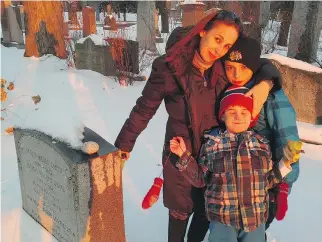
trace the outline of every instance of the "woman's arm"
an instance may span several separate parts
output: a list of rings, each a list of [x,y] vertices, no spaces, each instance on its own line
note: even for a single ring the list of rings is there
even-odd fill
[[[142,92],[142,96],[136,100],[136,104],[133,108],[128,119],[125,122],[115,142],[115,146],[123,151],[127,152],[131,152],[135,143],[137,138],[140,134],[147,126],[150,119],[154,116],[156,112],[163,100],[165,96],[165,80],[163,72],[168,71],[164,64],[163,56],[155,59],[152,65],[152,70],[149,78]]]
[[[183,175],[191,184],[192,185],[196,187],[204,187],[206,183],[205,179],[208,175],[209,172],[207,168],[204,164],[206,163],[206,157],[203,153],[203,149],[202,147],[201,154],[201,155],[198,162],[194,158],[189,151],[185,151],[178,161],[177,160],[176,166]]]
[[[172,153],[176,154],[179,158],[177,162],[176,161],[176,166],[182,174],[193,186],[198,187],[205,187],[205,180],[204,178],[208,173],[207,167],[204,165],[206,161],[205,149],[205,145],[202,145],[200,152],[200,160],[199,165],[192,155],[187,149],[184,141],[182,137],[174,137],[170,142],[170,149]]]

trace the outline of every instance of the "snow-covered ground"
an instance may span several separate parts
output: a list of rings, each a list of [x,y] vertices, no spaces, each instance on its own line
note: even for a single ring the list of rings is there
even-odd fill
[[[19,125],[24,127],[35,128],[59,137],[77,147],[79,143],[79,132],[84,124],[98,133],[112,144],[145,84],[137,83],[127,88],[123,88],[111,78],[86,70],[66,69],[66,62],[51,56],[39,58],[23,58],[23,50],[1,47],[1,78],[15,82],[15,90],[8,93],[8,99],[0,108],[8,107],[7,115],[1,114],[4,119],[1,124],[1,240],[7,242],[54,242],[58,241],[22,210],[21,198],[16,155],[13,136],[5,135],[5,129],[12,125]],[[161,155],[167,114],[163,103],[145,131],[141,134],[131,155],[131,159],[126,163],[123,173],[124,210],[127,242],[167,242],[167,223],[168,211],[163,207],[162,198],[150,209],[145,211],[141,208],[141,201],[152,184],[154,178],[160,174]],[[322,146],[304,144],[305,153],[301,160],[301,173],[298,181],[294,186],[289,201],[289,211],[285,219],[281,222],[274,222],[268,232],[268,242],[301,242],[305,241],[316,242],[321,241],[319,230],[322,226]],[[304,138],[310,138],[322,142],[322,127],[299,123],[300,134]],[[32,101],[31,96],[40,95],[42,101],[35,106]],[[148,76],[151,68],[147,68],[143,74]],[[130,32],[131,35],[136,32],[136,25]],[[164,43],[158,46],[160,50],[164,49]]]

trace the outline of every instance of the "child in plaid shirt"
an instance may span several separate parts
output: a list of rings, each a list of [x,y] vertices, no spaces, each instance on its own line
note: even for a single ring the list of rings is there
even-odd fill
[[[272,161],[278,163],[284,155],[291,159],[289,146],[292,145],[292,141],[299,141],[299,136],[296,121],[296,114],[294,109],[284,92],[282,88],[274,88],[270,93],[260,113],[257,123],[252,129],[269,140],[272,152]],[[239,39],[223,58],[228,81],[233,85],[244,86],[250,89],[254,87],[254,83],[262,78],[257,71],[260,65],[270,60],[260,58],[261,52],[260,43],[255,39],[245,36]],[[284,218],[288,209],[288,194],[290,193],[292,186],[298,178],[300,169],[299,164],[299,159],[292,166],[292,170],[283,180],[280,184],[269,190],[269,215],[266,224],[266,230],[274,219],[281,220]],[[279,75],[274,78],[281,80]],[[268,68],[265,72],[272,72]]]
[[[210,224],[210,231],[209,242],[216,242],[222,241],[229,242],[265,242],[265,223],[267,219],[268,205],[268,189],[281,182],[284,176],[292,170],[290,165],[298,159],[298,155],[301,149],[301,143],[297,142],[291,150],[291,156],[283,157],[279,163],[272,163],[271,152],[268,140],[250,129],[258,119],[252,120],[251,115],[253,108],[252,98],[244,95],[250,90],[245,87],[232,86],[226,90],[220,104],[219,117],[225,124],[227,130],[218,132],[206,134],[204,143],[201,149],[198,161],[194,159],[186,148],[184,141],[181,137],[174,137],[170,143],[170,150],[181,158],[176,163],[177,167],[190,182],[193,186],[200,187],[206,186],[205,197],[206,214]]]

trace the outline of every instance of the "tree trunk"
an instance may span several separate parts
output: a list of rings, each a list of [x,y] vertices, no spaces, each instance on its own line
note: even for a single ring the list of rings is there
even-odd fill
[[[308,11],[306,17],[306,21],[305,30],[302,35],[300,39],[301,40],[298,46],[298,51],[295,57],[295,59],[301,60],[310,63],[312,63],[316,58],[317,48],[318,50],[319,35],[321,28],[316,26],[320,24],[318,24],[318,12],[322,7],[319,10],[319,4],[322,4],[319,2],[309,2]]]
[[[319,43],[320,32],[322,28],[322,23],[321,19],[322,13],[322,3],[318,1],[299,1],[294,3],[294,11],[292,17],[290,36],[288,46],[288,51],[287,56],[293,58],[301,60],[310,63],[316,61]]]
[[[39,57],[48,54],[52,54],[60,58],[66,58],[66,52],[63,33],[63,7],[62,2],[54,1],[24,1],[23,3],[25,15],[26,29],[25,33],[26,35],[26,41],[25,52],[24,56],[28,57],[33,56]]]
[[[156,6],[158,4],[157,9],[159,6],[159,10],[161,17],[161,22],[162,28],[161,32],[164,33],[169,33],[169,13],[170,3],[167,1],[160,1],[160,2],[156,2]]]
[[[279,36],[277,44],[281,46],[287,46],[288,38],[289,31],[292,18],[292,16],[294,8],[294,2],[282,2],[283,4],[281,11],[282,17],[281,28],[280,26]]]
[[[80,27],[77,17],[77,11],[78,5],[77,7],[77,2],[72,2],[70,6],[69,13],[69,19],[72,26],[72,29],[80,29]]]
[[[126,19],[126,11],[127,13],[126,5],[123,9],[123,17],[124,21],[128,21]]]
[[[139,48],[142,50],[149,50],[153,52],[156,52],[155,36],[155,3],[154,1],[138,1],[137,14],[137,40],[139,43]]]
[[[249,22],[248,27],[249,28],[245,28],[247,34],[252,37],[256,39],[260,42],[261,42],[261,35],[260,16],[260,2],[252,1],[248,1],[246,2],[241,2],[242,6],[243,12],[242,20],[248,22]]]

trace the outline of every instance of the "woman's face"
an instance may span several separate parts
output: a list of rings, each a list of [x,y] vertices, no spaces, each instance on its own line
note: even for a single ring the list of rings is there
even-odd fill
[[[215,61],[225,55],[232,46],[236,41],[238,37],[238,32],[235,26],[227,24],[226,23],[217,21],[213,27],[208,31],[201,31],[200,34],[201,39],[200,42],[200,54],[204,61],[209,62]]]

